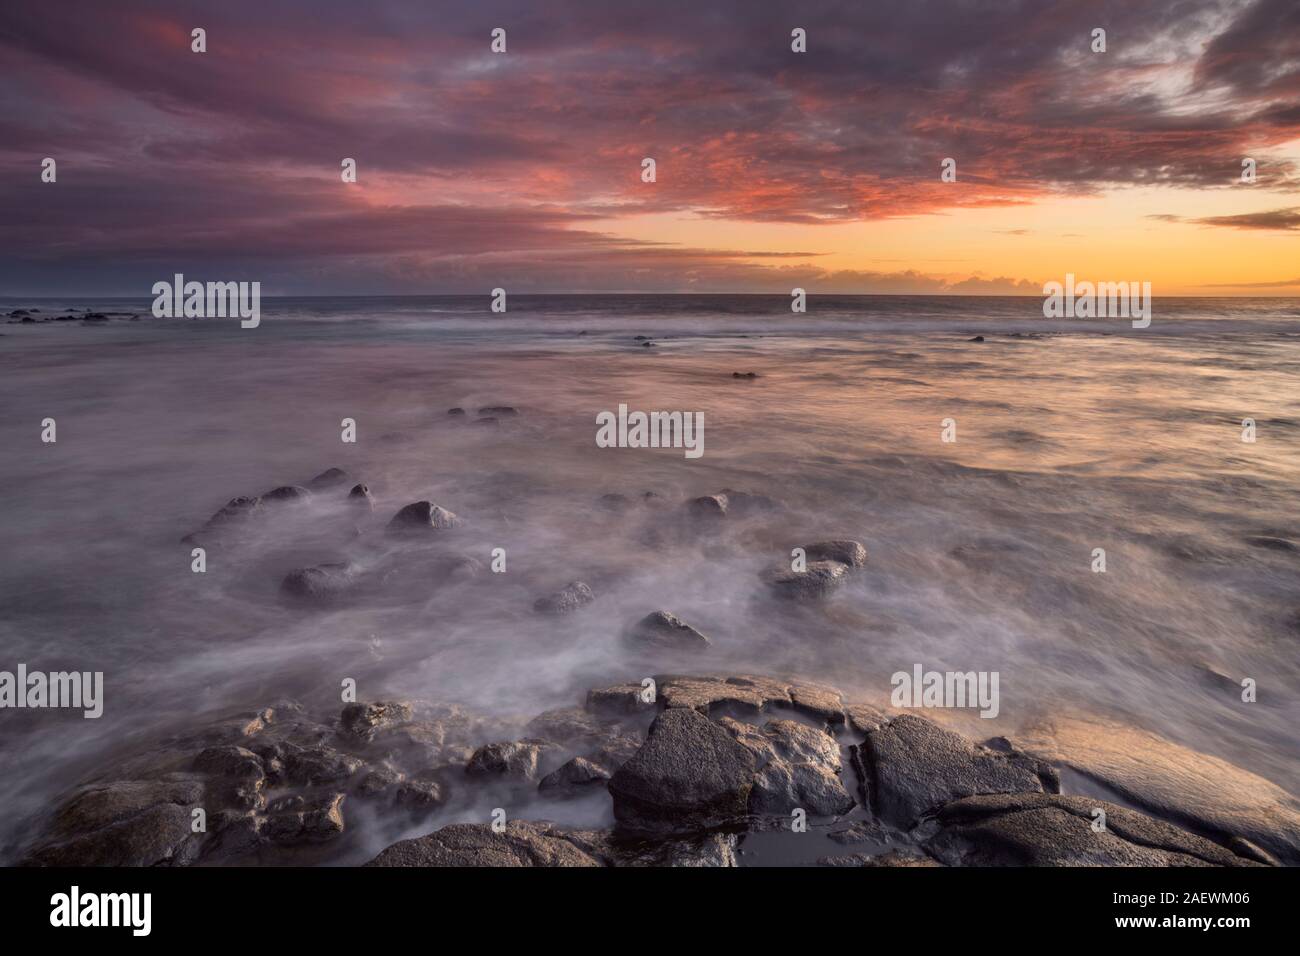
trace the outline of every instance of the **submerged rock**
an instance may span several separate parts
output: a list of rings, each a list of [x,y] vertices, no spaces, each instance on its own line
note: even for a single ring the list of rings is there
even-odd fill
[[[535,780],[538,776],[541,757],[552,746],[541,740],[522,740],[487,744],[475,750],[465,768],[466,775],[477,777],[496,777],[515,778],[527,781]]]
[[[798,601],[814,601],[826,599],[846,580],[849,566],[838,561],[810,561],[803,572],[782,569],[766,572],[761,577],[775,595],[785,600]]]
[[[306,488],[299,486],[280,486],[261,496],[264,502],[281,502],[305,500],[311,498],[311,492]]]
[[[353,566],[342,563],[330,563],[316,566],[295,569],[287,574],[281,584],[281,592],[293,598],[318,603],[326,603],[342,598],[355,588],[358,574]]]
[[[867,560],[867,552],[865,546],[854,540],[843,539],[820,542],[804,546],[805,556],[809,562],[830,561],[838,562],[852,568],[864,566]]]
[[[702,650],[708,648],[711,643],[708,637],[684,622],[671,612],[660,610],[647,615],[630,628],[626,635],[627,640],[636,646],[667,649]]]
[[[499,418],[504,417],[510,417],[518,415],[518,410],[511,406],[486,406],[478,409],[479,416],[491,416]]]
[[[347,473],[341,469],[332,467],[312,478],[307,484],[307,488],[311,490],[324,490],[336,487],[350,481]]]
[[[616,772],[608,785],[613,798],[615,818],[624,826],[639,829],[708,828],[744,815],[755,772],[755,756],[722,727],[695,711],[681,708],[664,711],[651,726],[646,740],[637,753]]]
[[[580,609],[592,603],[595,598],[593,591],[588,585],[580,581],[574,581],[561,590],[551,595],[537,599],[534,603],[534,610],[539,613],[556,614],[566,614]]]
[[[372,511],[374,507],[374,501],[367,485],[363,483],[358,483],[351,488],[347,497],[348,504],[362,511]]]
[[[419,501],[406,506],[397,512],[388,524],[388,531],[395,534],[427,532],[433,530],[446,530],[460,527],[464,524],[457,515],[428,501]]]
[[[381,731],[412,720],[413,708],[409,702],[401,701],[381,701],[370,703],[351,703],[344,706],[340,716],[340,733],[360,741],[368,741]]]

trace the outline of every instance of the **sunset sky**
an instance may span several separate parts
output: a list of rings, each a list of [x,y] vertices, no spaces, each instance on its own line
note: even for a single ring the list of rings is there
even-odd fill
[[[264,294],[582,291],[925,292],[1040,294],[1043,282],[1072,272],[1084,279],[1150,281],[1156,295],[1300,295],[1300,3],[1295,0],[1169,0],[1165,2],[625,2],[594,0],[434,2],[9,2],[0,7],[0,204],[0,295],[87,294],[147,295],[157,279],[261,280]],[[1242,158],[1257,160],[1258,182],[1240,183]],[[359,182],[341,182],[342,158],[357,159]],[[207,53],[190,52],[192,28],[207,30]],[[507,30],[507,53],[490,52],[492,28]],[[42,158],[57,159],[57,183],[40,181]],[[641,158],[657,160],[657,183],[641,182]],[[939,181],[943,158],[957,160],[957,183]],[[791,29],[806,29],[808,52],[791,52]],[[1107,30],[1107,53],[1091,52],[1091,31]]]

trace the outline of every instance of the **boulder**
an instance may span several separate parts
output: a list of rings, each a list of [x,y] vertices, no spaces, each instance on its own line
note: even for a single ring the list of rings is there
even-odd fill
[[[374,506],[374,500],[367,485],[363,483],[358,483],[351,488],[347,497],[348,504],[360,511],[372,511]]]
[[[350,479],[346,472],[338,468],[330,468],[313,478],[307,483],[307,488],[311,490],[326,490],[346,483]]]
[[[745,814],[756,763],[753,753],[737,741],[728,731],[692,709],[678,708],[661,713],[651,726],[645,743],[613,776],[608,786],[613,797],[615,819],[622,825],[636,829],[682,828],[705,828],[715,826]]]
[[[564,839],[561,831],[548,824],[537,824],[510,820],[499,834],[490,824],[453,824],[422,837],[401,841],[385,849],[366,865],[380,867],[408,866],[413,867],[588,867],[601,865],[596,859]]]
[[[264,836],[273,842],[284,845],[325,842],[340,836],[345,828],[342,806],[346,796],[342,793],[333,793],[308,802],[301,797],[293,797],[274,805],[263,829]]]
[[[711,640],[670,612],[663,610],[659,610],[649,614],[630,628],[626,635],[627,641],[639,647],[672,650],[703,650],[709,647]]]
[[[904,713],[868,733],[864,743],[852,749],[860,778],[865,781],[866,797],[873,813],[904,830],[915,826],[921,817],[955,800],[972,795],[1059,791],[1059,782],[1050,767],[1034,758],[1018,752],[1006,753],[975,744],[925,718]]]
[[[1113,721],[1060,718],[1041,723],[1014,738],[1015,744],[1027,753],[1072,769],[1103,784],[1128,801],[1155,814],[1227,840],[1235,836],[1249,840],[1290,865],[1300,864],[1300,805],[1295,798],[1274,783],[1219,758],[1193,751],[1152,733]]]
[[[838,562],[852,568],[861,567],[867,562],[867,552],[865,546],[854,540],[843,539],[819,542],[803,546],[808,562],[831,561]]]
[[[754,754],[758,767],[748,805],[750,813],[786,815],[798,807],[815,816],[835,816],[851,810],[856,803],[841,781],[842,764],[838,743],[827,733],[791,720],[781,719],[770,721],[761,728],[724,717],[720,723]]]
[[[538,740],[521,740],[487,744],[474,751],[465,768],[466,774],[472,777],[488,777],[513,778],[530,781],[535,780],[538,775],[540,760],[545,750],[550,749],[546,742]]]
[[[609,772],[591,761],[581,757],[575,757],[543,778],[539,785],[539,791],[551,795],[576,795],[603,787],[612,776]]]
[[[464,524],[457,515],[428,501],[419,501],[403,507],[389,522],[388,529],[390,533],[416,533],[434,530],[445,530],[460,527]]]
[[[986,866],[1255,866],[1262,865],[1171,824],[1116,805],[1085,797],[1038,793],[1020,793],[967,797],[942,807],[936,817],[940,830],[925,842],[926,850],[947,865]],[[1093,829],[1095,808],[1105,811],[1105,829]]]
[[[306,488],[299,486],[280,486],[261,496],[264,502],[282,502],[308,500],[311,496],[311,492]]]
[[[367,741],[373,738],[376,733],[410,721],[413,716],[413,706],[407,701],[380,701],[371,703],[351,703],[344,706],[340,716],[340,734],[358,741]]]
[[[539,613],[554,614],[567,614],[578,610],[592,603],[595,597],[591,588],[582,581],[574,581],[556,593],[537,599],[534,603],[534,610]]]
[[[805,571],[799,572],[783,568],[764,573],[763,579],[776,596],[790,601],[814,601],[826,599],[847,579],[848,566],[838,561],[809,561]]]
[[[281,592],[289,597],[311,603],[328,603],[343,598],[357,586],[357,572],[353,566],[343,563],[328,563],[320,565],[295,569],[287,574],[281,584]]]

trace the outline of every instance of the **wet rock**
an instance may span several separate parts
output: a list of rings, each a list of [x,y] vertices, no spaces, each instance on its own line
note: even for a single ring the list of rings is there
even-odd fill
[[[489,824],[453,824],[419,838],[401,841],[385,849],[366,865],[380,867],[588,867],[601,865],[596,859],[563,838],[561,831],[549,824],[537,824],[521,821],[509,821],[500,834]]]
[[[577,707],[548,710],[532,719],[526,727],[526,731],[530,736],[560,743],[568,743],[585,738],[597,738],[606,733],[607,723],[597,718],[586,709]]]
[[[509,406],[486,406],[478,409],[479,416],[491,416],[497,418],[518,416],[518,411],[516,408]]]
[[[467,415],[465,409],[460,407],[454,407],[447,410],[448,416],[458,417]]]
[[[693,710],[678,707],[660,714],[651,726],[646,740],[636,754],[615,773],[609,784],[616,819],[624,826],[640,829],[675,828],[707,828],[744,815],[755,772],[755,756],[723,728]]]
[[[735,379],[741,379],[752,380],[759,377],[758,373],[750,371],[751,372],[733,372],[731,376]]]
[[[866,547],[857,541],[844,539],[819,542],[803,546],[808,562],[833,561],[838,562],[852,568],[864,566],[867,559]]]
[[[586,700],[586,709],[597,713],[618,714],[629,714],[653,709],[656,704],[642,700],[642,695],[647,689],[640,684],[629,683],[603,688],[589,689]]]
[[[1001,866],[1246,866],[1261,865],[1171,824],[1119,806],[1084,797],[1049,794],[1020,793],[967,797],[943,807],[936,818],[941,830],[924,844],[929,853],[948,865]],[[1105,829],[1093,830],[1093,808],[1105,811]]]
[[[357,585],[357,572],[352,566],[344,563],[329,563],[321,565],[296,569],[288,573],[281,583],[281,592],[289,597],[311,603],[328,603],[341,599],[351,592]]]
[[[981,335],[976,335],[967,341],[974,342],[979,342],[981,343],[985,341],[985,337]]]
[[[343,753],[327,746],[301,747],[286,743],[282,748],[284,771],[286,777],[290,782],[307,786],[340,782],[347,779],[365,766],[365,761],[355,756]]]
[[[1300,864],[1300,810],[1294,797],[1272,782],[1218,758],[1196,752],[1151,733],[1112,721],[1060,718],[1042,723],[1015,737],[1016,746],[1047,761],[1070,768],[1104,784],[1126,800],[1157,815],[1226,840],[1235,836],[1245,838],[1290,865]]]
[[[828,597],[847,579],[848,569],[846,565],[837,561],[812,561],[807,564],[805,571],[799,572],[783,569],[766,572],[762,578],[775,595],[785,600],[798,601],[819,601]]]
[[[580,609],[592,603],[595,598],[593,591],[588,585],[580,581],[574,581],[561,590],[551,595],[537,599],[534,604],[534,610],[539,613],[556,614],[566,614]]]
[[[944,865],[927,856],[902,850],[891,850],[880,854],[872,854],[862,853],[823,857],[817,860],[818,866],[841,867],[934,867]]]
[[[263,511],[262,499],[255,497],[238,496],[232,499],[218,511],[210,517],[198,534],[219,534],[235,530],[243,526]],[[191,535],[181,541],[189,544],[195,536]]]
[[[658,680],[659,696],[666,708],[691,708],[707,715],[714,707],[725,706],[760,711],[770,704],[790,705],[789,683],[770,678],[745,676],[714,677],[665,676]]]
[[[751,813],[785,815],[798,807],[815,816],[836,816],[853,808],[855,801],[840,780],[842,765],[838,743],[827,733],[794,721],[783,719],[772,720],[760,728],[724,717],[720,723],[734,735],[739,742],[753,753],[758,766],[748,804]]]
[[[128,780],[88,786],[77,792],[56,811],[47,838],[30,853],[24,862],[42,866],[146,866],[188,863],[198,856],[199,838],[191,831],[191,810],[203,803],[204,788],[198,780],[183,778],[166,780]]]
[[[714,519],[724,517],[727,512],[728,501],[724,495],[710,495],[695,498],[690,501],[688,507],[691,516],[698,519]]]
[[[672,650],[704,650],[712,644],[708,637],[684,622],[671,612],[660,610],[647,615],[630,628],[626,636],[629,642],[639,647],[658,648]]]
[[[325,490],[337,487],[348,482],[350,478],[344,470],[332,467],[311,479],[306,486],[311,490]]]
[[[334,793],[309,803],[300,797],[294,799],[292,804],[269,816],[263,830],[267,839],[279,844],[319,843],[334,839],[344,832],[345,824],[342,808],[345,798],[344,793]]]
[[[411,720],[413,716],[413,707],[408,701],[381,701],[370,703],[351,703],[344,706],[340,716],[340,734],[361,741],[368,741],[381,731]]]
[[[419,533],[434,530],[446,530],[460,527],[464,524],[457,515],[428,501],[419,501],[403,507],[390,521],[388,525],[389,532],[398,534],[405,533]]]
[[[228,745],[205,748],[197,755],[193,764],[193,770],[224,777],[244,779],[262,778],[265,773],[262,759],[252,751],[240,746]]]
[[[1035,758],[1019,753],[1003,753],[975,744],[929,720],[910,714],[902,714],[868,733],[864,744],[851,748],[861,780],[866,781],[866,797],[873,812],[892,824],[909,830],[923,816],[955,800],[972,795],[1059,791],[1059,782],[1050,767]]]
[[[306,488],[299,486],[282,486],[274,489],[262,496],[263,502],[283,502],[308,500],[311,496],[311,492]]]
[[[369,797],[382,793],[396,786],[405,780],[405,775],[399,771],[389,767],[380,767],[366,774],[357,786],[355,791],[360,795]]]
[[[424,777],[400,783],[394,793],[394,802],[397,806],[420,813],[431,811],[444,803],[445,797],[441,784],[434,779]]]
[[[537,779],[542,755],[552,747],[545,742],[538,740],[521,740],[487,744],[476,749],[465,767],[466,774],[472,777],[488,777],[511,778],[530,781]]]
[[[609,772],[596,764],[582,757],[575,757],[554,771],[542,778],[538,791],[554,796],[579,794],[603,787],[612,776]]]

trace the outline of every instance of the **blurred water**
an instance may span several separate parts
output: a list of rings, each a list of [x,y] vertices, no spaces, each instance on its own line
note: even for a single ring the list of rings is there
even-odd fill
[[[486,312],[487,297],[265,301],[261,328],[243,331],[235,320],[0,325],[0,488],[0,668],[104,670],[106,715],[96,722],[69,713],[0,711],[0,846],[112,746],[155,737],[208,710],[260,706],[287,695],[335,708],[341,677],[357,678],[362,699],[414,695],[519,716],[579,701],[587,686],[676,669],[802,674],[871,700],[887,697],[895,670],[999,670],[1002,715],[967,728],[987,736],[1056,710],[1120,717],[1269,777],[1294,792],[1300,787],[1294,734],[1300,673],[1300,311],[1295,300],[1158,300],[1152,328],[1135,332],[1124,321],[1045,322],[1037,299],[823,298],[795,317],[782,297],[644,297],[512,297],[506,317]],[[331,495],[273,514],[246,542],[210,550],[207,574],[192,574],[188,546],[177,543],[231,497],[304,481],[333,465],[370,484],[378,508],[360,523]],[[770,602],[756,576],[796,546],[827,537],[857,537],[869,547],[869,566],[825,607],[788,609]],[[286,605],[276,591],[288,569],[329,560],[415,569],[395,595],[317,613]],[[422,576],[428,547],[392,544],[381,527],[401,505],[428,497],[470,523],[432,548],[489,561],[492,547],[507,549],[508,571],[440,585]],[[703,411],[706,454],[595,447],[595,415],[624,403],[635,409]],[[626,623],[663,606],[715,638],[708,658],[636,660],[618,638]],[[708,532],[681,523],[679,500],[729,487],[769,494],[787,505],[782,512]],[[532,600],[577,578],[592,584],[599,601],[584,612],[554,621],[533,614]],[[494,430],[455,422],[447,408],[514,404],[522,415]],[[669,505],[617,515],[598,507],[601,494],[656,491]],[[148,300],[0,303],[1,308],[142,310]],[[1259,703],[1245,706],[1205,668],[1259,680]],[[358,421],[358,444],[339,442],[342,418]],[[40,421],[58,420],[58,444],[40,443]],[[956,419],[958,442],[940,442],[942,419]],[[1240,441],[1245,417],[1258,421],[1258,442]],[[1107,574],[1089,570],[1096,547],[1107,550]]]

